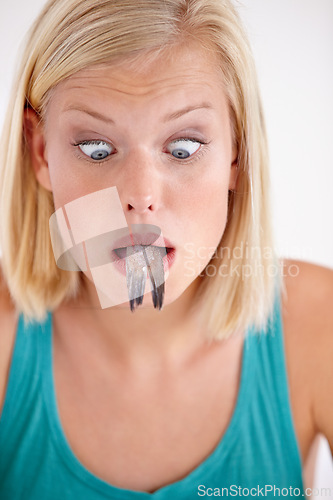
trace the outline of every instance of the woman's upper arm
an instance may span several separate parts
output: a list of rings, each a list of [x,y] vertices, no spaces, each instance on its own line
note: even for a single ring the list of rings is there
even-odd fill
[[[318,308],[317,327],[314,333],[314,351],[316,370],[313,389],[314,399],[314,419],[319,431],[324,434],[328,441],[333,455],[333,271],[327,269],[321,276],[317,291],[318,297]]]
[[[299,271],[297,276],[289,276],[285,277],[286,291],[286,309],[292,325],[291,329],[294,337],[292,355],[296,361],[294,365],[297,369],[298,387],[309,395],[313,425],[317,433],[323,433],[328,440],[333,454],[333,271],[327,268],[304,262],[296,261],[285,261],[286,266],[290,264],[297,266]]]

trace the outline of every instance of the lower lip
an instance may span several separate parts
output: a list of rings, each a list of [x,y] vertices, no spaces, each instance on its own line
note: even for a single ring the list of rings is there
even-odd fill
[[[113,263],[118,271],[122,274],[126,276],[126,258],[124,258],[120,259],[115,252],[112,251]],[[163,261],[164,273],[166,273],[171,267],[175,259],[176,254],[176,250],[173,248],[163,257]]]

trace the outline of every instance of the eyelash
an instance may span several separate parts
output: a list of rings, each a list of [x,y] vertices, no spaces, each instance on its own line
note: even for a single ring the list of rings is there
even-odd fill
[[[77,148],[76,156],[80,159],[82,159],[91,163],[100,165],[110,160],[111,157],[115,154],[116,150],[112,153],[102,160],[95,160],[84,154],[79,148],[79,146],[86,145],[94,144],[103,143],[113,146],[106,141],[95,139],[97,140],[88,140],[72,143],[73,146]],[[168,160],[174,162],[174,161],[185,164],[198,160],[204,155],[207,150],[200,147],[197,152],[193,153],[190,157],[181,160],[176,158],[171,154],[168,155]],[[197,138],[191,137],[180,137],[173,140],[169,143],[183,141],[196,142],[207,147],[210,143]]]
[[[99,165],[104,163],[111,159],[110,158],[115,152],[112,153],[102,160],[95,160],[86,155],[80,150],[79,146],[86,145],[97,145],[100,143],[104,143],[109,145],[113,147],[113,146],[106,141],[95,139],[97,140],[88,140],[77,142],[72,144],[76,149],[76,151],[75,156],[76,156],[80,159],[82,159],[90,163],[97,164]]]

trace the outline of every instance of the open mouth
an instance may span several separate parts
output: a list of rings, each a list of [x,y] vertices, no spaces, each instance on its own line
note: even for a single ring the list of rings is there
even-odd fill
[[[145,281],[149,279],[149,271],[158,276],[158,280],[162,283],[162,270],[167,276],[176,259],[176,250],[168,241],[164,241],[164,246],[161,240],[161,246],[155,237],[156,244],[154,246],[151,241],[134,242],[134,244],[128,241],[128,237],[124,241],[118,241],[110,251],[110,258],[117,271],[124,275],[128,281],[129,269],[135,272],[132,276],[141,277],[137,281],[138,283],[142,281],[144,276]]]
[[[159,251],[160,251],[162,257],[172,252],[174,249],[170,247],[162,247],[151,245],[132,245],[134,252],[139,251],[143,248],[147,248],[148,247],[153,248]],[[127,254],[127,249],[131,247],[121,247],[113,249],[113,251],[117,256],[120,260],[126,258]]]
[[[147,277],[149,278],[154,308],[160,310],[163,304],[165,288],[164,262],[162,258],[166,256],[166,248],[152,245],[134,245],[127,247],[126,264],[126,279],[128,291],[130,308],[132,312],[143,303]]]

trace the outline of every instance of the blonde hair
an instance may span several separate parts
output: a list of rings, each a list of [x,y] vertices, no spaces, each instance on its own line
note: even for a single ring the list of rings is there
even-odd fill
[[[56,266],[50,240],[48,221],[54,210],[52,195],[38,183],[32,168],[30,156],[23,132],[23,110],[30,105],[43,119],[52,90],[58,83],[80,70],[92,65],[111,62],[121,58],[155,54],[190,39],[195,40],[208,50],[215,50],[220,56],[226,94],[229,102],[233,134],[238,153],[238,174],[237,189],[230,192],[227,225],[221,241],[201,280],[196,299],[196,307],[200,304],[207,331],[212,338],[223,338],[235,331],[244,331],[252,324],[260,329],[265,327],[273,306],[275,294],[280,281],[273,270],[278,268],[273,248],[270,220],[267,143],[264,122],[252,54],[238,15],[231,0],[49,0],[30,30],[8,108],[2,139],[1,177],[0,182],[2,267],[10,292],[18,310],[23,312],[26,318],[42,320],[47,310],[53,310],[64,300],[75,295],[79,288],[80,278],[79,273],[64,271]],[[234,254],[236,248],[244,250],[238,255]],[[215,268],[215,275],[207,272]]]

